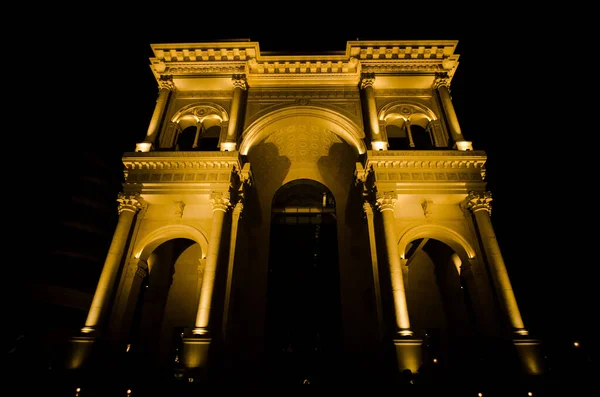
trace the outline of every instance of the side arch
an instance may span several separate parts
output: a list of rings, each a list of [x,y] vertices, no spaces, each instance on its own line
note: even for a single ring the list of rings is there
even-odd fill
[[[257,144],[266,138],[283,121],[291,118],[312,119],[318,121],[321,125],[340,137],[349,144],[357,149],[359,154],[365,153],[367,148],[363,140],[364,134],[363,129],[347,117],[329,109],[324,109],[320,107],[304,106],[292,106],[277,110],[268,114],[253,122],[243,133],[240,148],[240,155],[247,155],[251,147]]]
[[[421,238],[433,238],[443,242],[452,248],[456,253],[465,253],[469,260],[475,258],[475,251],[470,243],[459,233],[454,230],[444,226],[438,225],[418,225],[407,230],[400,238],[398,244],[398,250],[402,259],[406,259],[405,254],[407,246],[413,240]]]
[[[196,242],[200,245],[202,252],[202,259],[205,259],[207,253],[208,243],[208,239],[205,232],[189,225],[165,225],[167,226],[160,227],[147,234],[144,238],[136,242],[134,250],[134,256],[137,258],[145,261],[158,246],[167,241],[177,238],[186,238]]]

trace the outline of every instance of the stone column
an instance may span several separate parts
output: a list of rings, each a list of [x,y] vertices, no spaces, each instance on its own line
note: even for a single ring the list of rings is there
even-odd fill
[[[380,340],[383,335],[383,326],[382,303],[379,274],[377,253],[374,220],[374,214],[371,202],[365,201],[363,207],[367,220],[371,256],[371,260],[374,284],[376,302],[377,320],[378,320],[379,334]]]
[[[451,136],[454,142],[455,147],[459,150],[472,150],[472,143],[464,140],[455,110],[451,98],[449,87],[450,82],[447,73],[436,74],[436,78],[434,83],[434,87],[437,91],[441,102],[442,108],[446,117]]]
[[[397,246],[397,238],[395,230],[394,205],[396,200],[396,192],[386,192],[384,193],[377,193],[376,204],[382,215],[388,264],[391,280],[396,323],[396,331],[398,335],[405,336],[410,336],[414,333],[410,330],[410,325],[404,284],[400,257]]]
[[[222,236],[222,231],[225,213],[230,208],[229,193],[225,192],[213,192],[211,195],[211,201],[213,208],[212,225],[206,261],[200,294],[198,309],[193,334],[198,335],[208,335],[209,331],[209,327],[210,313],[217,267]]]
[[[90,333],[95,331],[101,322],[102,316],[105,310],[113,290],[114,283],[116,278],[134,217],[137,211],[141,206],[139,194],[126,194],[120,193],[118,199],[119,205],[118,209],[119,215],[118,223],[109,249],[93,299],[84,327],[80,330],[84,333]]]
[[[377,114],[377,110],[373,86],[375,81],[375,75],[371,73],[366,73],[361,76],[360,87],[364,93],[364,97],[367,113],[367,119],[369,127],[370,137],[372,150],[387,150],[388,145],[386,133],[380,130]]]
[[[226,338],[227,327],[228,321],[233,281],[234,265],[236,247],[238,226],[240,217],[243,209],[243,200],[240,198],[233,209],[230,242],[230,246],[228,262],[228,266],[226,286],[224,310],[222,330],[222,334],[225,340]]]
[[[156,105],[150,122],[144,142],[136,144],[136,151],[148,152],[154,148],[156,139],[158,135],[160,124],[164,115],[165,110],[167,106],[170,94],[174,87],[172,76],[161,76],[158,82],[159,86],[159,92]]]
[[[465,201],[465,207],[473,212],[492,277],[502,304],[513,330],[513,341],[521,367],[522,372],[529,375],[540,375],[546,371],[541,344],[539,340],[528,337],[529,333],[525,328],[510,281],[504,261],[491,222],[491,194],[487,192],[475,192],[471,191]]]
[[[466,206],[474,215],[487,260],[490,268],[493,279],[512,327],[515,334],[522,335],[527,335],[528,331],[525,329],[507,271],[493,228],[491,221],[491,193],[487,192],[475,192],[471,191],[466,199]]]
[[[243,112],[242,101],[244,94],[244,92],[247,88],[246,79],[244,75],[234,75],[232,79],[234,88],[233,97],[231,105],[230,116],[227,133],[225,141],[221,143],[221,151],[231,151],[236,150],[238,129],[238,121],[243,118]]]

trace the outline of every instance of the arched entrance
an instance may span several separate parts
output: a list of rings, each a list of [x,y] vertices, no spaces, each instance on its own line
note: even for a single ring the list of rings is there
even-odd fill
[[[342,343],[336,211],[335,201],[330,191],[321,183],[307,179],[299,179],[288,183],[281,187],[274,196],[272,207],[266,325],[266,350],[269,363],[275,380],[282,384],[300,384],[307,379],[313,384],[322,381],[323,373],[339,355]]]

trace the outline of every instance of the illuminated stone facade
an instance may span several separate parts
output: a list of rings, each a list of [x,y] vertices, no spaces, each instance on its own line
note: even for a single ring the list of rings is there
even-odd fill
[[[132,152],[124,153],[125,181],[119,200],[119,221],[86,322],[73,342],[70,368],[81,368],[101,355],[95,348],[101,340],[112,354],[138,357],[138,366],[160,370],[200,383],[226,370],[246,378],[259,379],[274,375],[293,383],[308,379],[326,382],[327,374],[369,374],[391,368],[416,372],[434,361],[443,367],[477,368],[500,351],[511,351],[525,374],[541,373],[537,341],[530,338],[520,313],[491,223],[491,197],[485,182],[486,154],[464,138],[448,91],[458,63],[457,41],[351,41],[343,51],[314,55],[261,53],[258,42],[231,42],[152,45],[151,67],[159,87],[156,105],[147,133]]]

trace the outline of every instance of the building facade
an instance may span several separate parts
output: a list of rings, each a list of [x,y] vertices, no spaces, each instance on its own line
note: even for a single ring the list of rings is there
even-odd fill
[[[251,41],[152,45],[150,64],[159,88],[156,106],[146,134],[131,152],[124,153],[125,181],[118,199],[118,222],[82,332],[72,338],[66,367],[81,372],[100,362],[130,363],[138,379],[151,373],[202,385],[232,376],[242,382],[289,384],[334,384],[351,378],[369,380],[425,371],[433,365],[449,373],[495,371],[502,365],[515,369],[516,374],[537,375],[543,373],[538,342],[530,336],[522,318],[491,222],[491,195],[485,183],[486,154],[463,136],[450,94],[450,83],[459,64],[456,41],[350,41],[344,51],[308,55],[260,52],[259,43]]]

